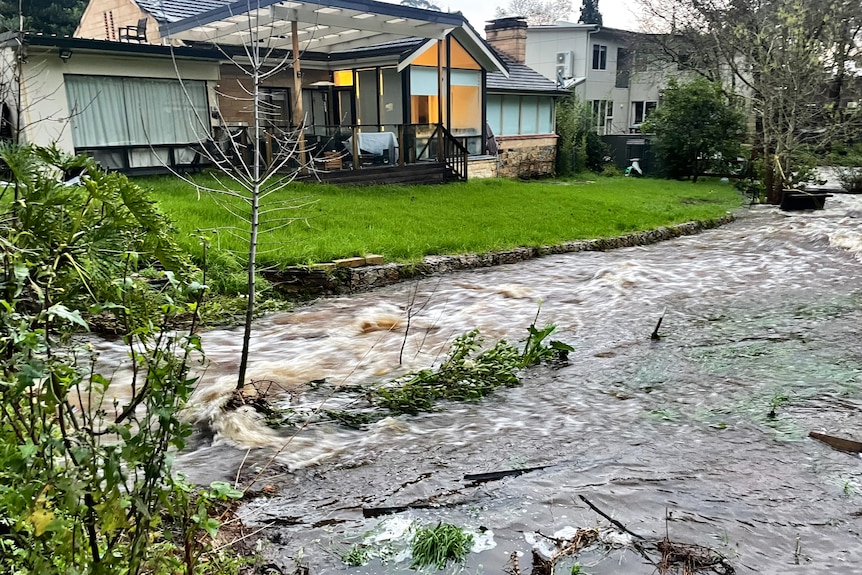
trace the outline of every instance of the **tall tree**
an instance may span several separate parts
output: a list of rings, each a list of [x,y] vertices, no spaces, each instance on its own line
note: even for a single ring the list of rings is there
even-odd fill
[[[723,92],[720,85],[710,82],[701,76],[689,82],[680,84],[673,78],[662,94],[662,103],[644,123],[642,131],[653,134],[652,147],[665,175],[674,178],[690,178],[694,181],[714,163],[736,158],[745,136],[745,126],[744,117]]]
[[[6,30],[18,30],[18,12],[24,13],[24,31],[63,36],[73,35],[87,4],[87,0],[20,0],[0,0],[0,25]]]
[[[495,14],[497,18],[517,16],[526,18],[528,24],[535,25],[552,24],[559,20],[567,19],[572,11],[571,0],[510,0],[506,7],[497,7]]]
[[[746,99],[755,123],[755,148],[763,160],[762,179],[769,202],[780,203],[782,189],[805,180],[807,164],[811,154],[846,136],[861,119],[857,115],[841,113],[842,92],[849,74],[859,74],[852,62],[859,57],[859,0],[824,0],[816,3],[796,0],[642,0],[653,32],[665,32],[652,37],[659,39],[672,59],[709,77],[727,79],[732,91]]]
[[[595,24],[601,26],[603,23],[602,16],[598,7],[598,0],[583,0],[579,20],[580,23],[589,24]]]

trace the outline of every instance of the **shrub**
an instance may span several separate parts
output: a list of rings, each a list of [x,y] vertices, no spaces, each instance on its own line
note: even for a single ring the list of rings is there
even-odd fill
[[[862,193],[862,167],[840,167],[836,168],[838,180],[844,190],[855,194]]]
[[[14,174],[15,195],[0,218],[0,415],[0,573],[34,573],[166,574],[181,572],[229,572],[230,562],[209,561],[196,564],[208,545],[203,533],[212,534],[218,523],[208,515],[213,502],[236,497],[237,492],[218,487],[200,494],[171,474],[169,449],[181,449],[191,429],[177,418],[196,381],[189,373],[190,354],[201,352],[194,319],[204,290],[201,284],[181,282],[174,273],[165,270],[159,290],[131,271],[138,260],[154,259],[170,267],[176,253],[160,215],[145,196],[120,175],[102,173],[88,158],[64,158],[54,149],[0,146],[0,156]],[[118,384],[100,374],[94,349],[69,337],[77,330],[89,328],[76,307],[86,302],[94,312],[110,314],[125,327],[132,374],[118,394],[113,391]],[[67,167],[85,167],[87,175],[79,185],[65,185],[60,178]],[[193,317],[185,334],[176,331],[175,319]],[[109,401],[112,396],[129,399]]]

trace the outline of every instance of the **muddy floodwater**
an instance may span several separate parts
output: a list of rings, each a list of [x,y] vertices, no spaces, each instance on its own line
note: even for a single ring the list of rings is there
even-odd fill
[[[533,367],[522,374],[522,386],[500,390],[476,404],[442,404],[436,413],[389,418],[356,430],[316,418],[302,429],[273,431],[248,407],[226,415],[219,410],[234,382],[240,331],[214,331],[203,335],[209,360],[191,415],[207,427],[177,459],[175,467],[199,483],[239,476],[244,483],[263,470],[255,489],[272,485],[277,495],[250,500],[239,509],[249,532],[260,529],[262,552],[287,574],[298,556],[311,573],[411,573],[399,535],[411,523],[454,523],[475,532],[475,545],[465,564],[446,571],[500,574],[513,553],[520,553],[521,571],[528,574],[535,531],[550,535],[566,527],[610,526],[579,499],[583,496],[636,534],[712,547],[730,559],[737,573],[862,573],[862,460],[807,437],[810,430],[862,441],[862,197],[841,195],[828,199],[825,211],[784,213],[767,206],[739,210],[736,222],[715,230],[654,245],[600,253],[577,253],[409,282],[367,293],[330,299],[258,321],[253,343],[251,377],[273,381],[270,398],[297,410],[340,409],[358,401],[336,388],[378,381],[438,363],[454,336],[478,327],[488,342],[521,340],[542,303],[538,324],[556,323],[556,337],[575,347],[567,365]],[[594,547],[577,558],[585,573],[653,574],[656,569],[630,550]],[[355,543],[375,543],[386,557],[348,568],[340,558]],[[544,469],[476,486],[464,481],[463,475],[540,466]],[[393,514],[364,518],[363,509],[412,507]],[[649,337],[663,312],[660,341]],[[104,354],[123,353],[105,344]]]

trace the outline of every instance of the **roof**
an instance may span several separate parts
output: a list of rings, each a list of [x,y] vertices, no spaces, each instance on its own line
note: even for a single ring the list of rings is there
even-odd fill
[[[111,40],[94,39],[27,33],[10,32],[5,34],[0,34],[0,47],[15,42],[20,35],[21,42],[30,46],[50,48],[54,47],[88,51],[121,53],[126,54],[188,58],[218,61],[224,59],[223,54],[216,49],[204,47],[175,47],[141,43],[119,42]]]
[[[133,0],[137,5],[160,23],[177,22],[203,12],[217,9],[235,2],[231,0]]]
[[[497,93],[501,92],[520,93],[540,93],[550,95],[562,95],[569,94],[569,90],[561,90],[555,83],[526,65],[515,61],[504,54],[496,52],[509,70],[509,78],[498,72],[488,72],[487,77],[487,91]]]
[[[450,13],[416,8],[370,0],[136,0],[141,8],[160,20],[160,37],[198,44],[210,44],[225,48],[248,45],[252,42],[268,50],[292,49],[294,40],[305,55],[319,60],[321,55],[344,59],[373,51],[390,53],[401,48],[408,50],[412,40],[418,38],[426,42],[445,38],[449,35],[455,36],[485,69],[507,73],[505,66],[470,25],[460,12]]]
[[[268,48],[290,48],[292,23],[297,24],[297,38],[303,51],[326,52],[342,51],[354,47],[375,45],[405,37],[444,38],[449,32],[466,24],[466,19],[459,13],[446,13],[403,6],[371,0],[245,0],[230,2],[222,0],[204,0],[200,4],[192,5],[190,0],[142,0],[146,2],[171,4],[171,13],[184,14],[183,18],[162,23],[160,27],[161,36],[187,41],[215,43],[222,46],[247,44],[252,30],[256,40],[265,43]]]

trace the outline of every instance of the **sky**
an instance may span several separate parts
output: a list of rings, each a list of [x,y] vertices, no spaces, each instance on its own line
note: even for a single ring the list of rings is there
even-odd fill
[[[484,35],[484,28],[487,20],[493,19],[498,6],[508,5],[508,0],[430,0],[446,11],[461,11],[475,29]],[[634,30],[638,30],[637,19],[633,13],[637,5],[635,0],[599,0],[598,8],[603,18],[603,24],[608,27]],[[572,0],[573,12],[565,19],[576,23],[580,13],[581,0]],[[383,0],[393,3],[400,3],[400,0]]]

